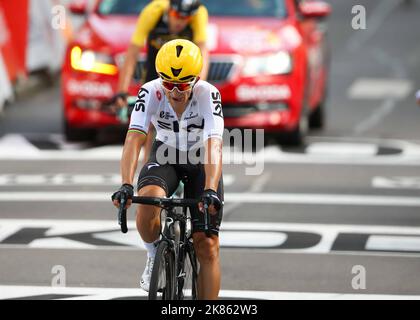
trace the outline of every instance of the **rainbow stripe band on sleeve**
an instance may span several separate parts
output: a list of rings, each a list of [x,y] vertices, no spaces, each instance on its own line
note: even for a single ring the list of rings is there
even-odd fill
[[[147,136],[147,133],[141,130],[137,129],[129,129],[128,132],[136,132],[141,134],[145,134],[143,135]]]

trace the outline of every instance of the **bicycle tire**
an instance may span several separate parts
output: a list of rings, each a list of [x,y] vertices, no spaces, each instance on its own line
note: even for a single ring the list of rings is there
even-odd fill
[[[148,296],[149,300],[174,300],[175,296],[175,255],[173,250],[166,241],[161,241],[158,246],[155,259],[150,283],[149,292]]]
[[[181,270],[178,271],[178,275],[182,275],[177,277],[177,300],[197,300],[197,281],[198,273],[197,260],[193,244],[189,240],[187,244],[183,249],[183,254],[179,257],[183,260],[178,262]]]

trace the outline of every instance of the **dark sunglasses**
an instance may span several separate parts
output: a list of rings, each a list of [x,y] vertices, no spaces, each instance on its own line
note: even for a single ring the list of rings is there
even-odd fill
[[[171,16],[181,20],[191,20],[191,16],[189,16],[181,15],[180,13],[173,9],[170,9],[169,14]]]

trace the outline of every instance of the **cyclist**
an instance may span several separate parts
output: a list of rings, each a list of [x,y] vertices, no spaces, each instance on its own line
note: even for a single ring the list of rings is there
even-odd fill
[[[133,195],[133,180],[140,151],[144,146],[150,123],[156,127],[157,135],[148,162],[144,165],[139,175],[137,187],[139,196],[170,197],[177,188],[181,178],[186,176],[184,191],[186,198],[193,198],[202,200],[198,207],[190,208],[192,218],[193,242],[200,265],[198,277],[198,299],[217,299],[220,287],[219,243],[218,236],[219,228],[222,218],[223,196],[222,167],[222,140],[224,125],[220,94],[216,88],[207,82],[198,79],[203,63],[199,47],[190,41],[183,39],[176,39],[164,44],[156,56],[156,68],[159,78],[144,84],[140,90],[124,145],[121,166],[123,186],[112,196],[114,205],[118,207],[122,192],[130,199]],[[148,291],[156,248],[155,244],[158,239],[160,230],[160,209],[154,206],[138,205],[136,218],[137,228],[148,252],[148,259],[140,283],[141,288]],[[208,238],[204,232],[204,216],[202,212],[204,202],[209,205],[211,234]],[[128,201],[127,208],[132,203]]]
[[[146,69],[144,73],[143,83],[156,79],[158,76],[155,70],[155,62],[156,54],[163,44],[173,39],[182,38],[191,40],[198,45],[201,50],[203,57],[204,66],[200,75],[201,79],[205,80],[207,75],[208,67],[208,51],[206,47],[207,34],[208,14],[206,7],[201,5],[199,0],[154,0],[145,7],[140,14],[129,46],[125,55],[125,60],[119,76],[117,93],[115,97],[117,107],[121,108],[127,106],[127,91],[131,82],[138,59],[138,54],[146,44],[147,52]]]
[[[142,83],[148,82],[157,78],[158,76],[155,70],[155,63],[156,55],[161,46],[168,41],[178,38],[183,38],[191,40],[198,45],[201,50],[203,58],[203,68],[200,75],[201,79],[206,80],[208,69],[208,51],[206,47],[207,36],[208,14],[206,7],[201,4],[199,0],[154,0],[145,7],[140,14],[129,46],[125,55],[125,60],[119,76],[117,93],[114,95],[113,99],[117,108],[124,108],[127,104],[128,89],[133,76],[138,59],[138,54],[146,44],[147,50],[146,68],[143,73]],[[142,162],[143,165],[149,154],[155,134],[155,128],[151,125]]]

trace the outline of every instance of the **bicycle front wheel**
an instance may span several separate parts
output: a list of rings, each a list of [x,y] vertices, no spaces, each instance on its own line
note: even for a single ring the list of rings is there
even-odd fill
[[[197,275],[198,271],[197,260],[192,242],[188,241],[186,245],[182,249],[182,254],[180,254],[180,261],[179,265],[180,269],[178,273],[177,300],[197,300]]]
[[[149,290],[149,300],[173,300],[175,297],[175,276],[176,278],[175,269],[175,256],[174,251],[169,245],[166,241],[161,241],[158,246],[154,263]]]

